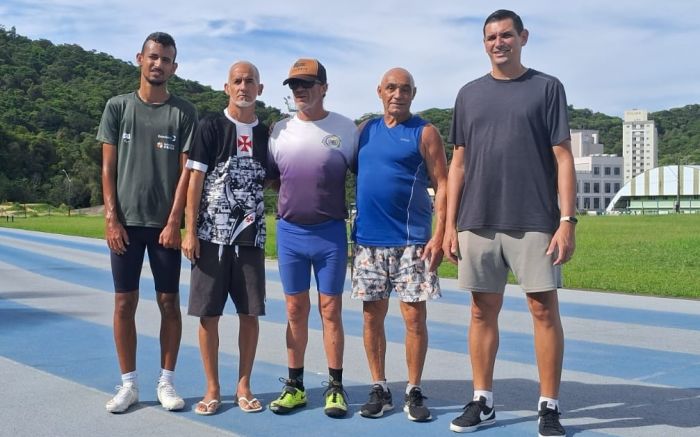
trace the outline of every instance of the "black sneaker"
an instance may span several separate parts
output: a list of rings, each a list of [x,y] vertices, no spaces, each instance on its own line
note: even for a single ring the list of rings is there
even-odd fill
[[[428,398],[422,394],[420,387],[413,387],[405,397],[404,413],[406,412],[409,420],[420,422],[430,420],[432,417],[428,408],[423,405],[423,400]]]
[[[385,411],[389,411],[393,409],[392,396],[390,390],[384,391],[382,386],[378,384],[373,385],[369,394],[369,400],[361,408],[360,412],[361,416],[369,418],[378,418],[382,416]]]
[[[450,429],[455,432],[471,432],[476,430],[481,427],[491,425],[496,423],[495,408],[488,408],[486,404],[486,397],[480,396],[478,401],[470,401],[464,408],[464,413],[452,421],[450,425]]]
[[[564,427],[560,424],[559,417],[561,414],[557,406],[553,409],[549,408],[547,401],[541,402],[538,414],[539,433],[539,437],[561,436],[565,436],[566,434]]]

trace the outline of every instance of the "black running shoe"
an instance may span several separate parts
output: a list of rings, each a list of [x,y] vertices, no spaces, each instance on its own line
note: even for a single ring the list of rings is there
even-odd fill
[[[385,412],[393,409],[392,396],[390,390],[384,391],[382,386],[378,384],[373,385],[369,394],[369,400],[361,408],[360,412],[361,416],[369,418],[380,418]]]
[[[405,397],[404,413],[405,411],[409,420],[420,422],[427,421],[432,418],[431,414],[428,408],[423,404],[423,400],[428,398],[422,394],[420,387],[413,387]]]
[[[478,401],[470,401],[464,408],[464,413],[452,421],[450,425],[451,430],[458,433],[474,431],[481,427],[492,425],[496,422],[495,409],[487,407],[485,397],[480,396]]]
[[[549,408],[546,400],[540,403],[538,415],[539,437],[564,436],[566,435],[564,427],[560,424],[559,417],[561,414],[557,406],[553,409]]]

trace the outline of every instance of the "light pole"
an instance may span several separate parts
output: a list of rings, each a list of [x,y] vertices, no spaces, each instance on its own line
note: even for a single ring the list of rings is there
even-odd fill
[[[68,196],[67,200],[68,206],[68,216],[70,216],[71,210],[72,190],[72,181],[69,175],[65,169],[60,170],[64,173],[68,182]]]

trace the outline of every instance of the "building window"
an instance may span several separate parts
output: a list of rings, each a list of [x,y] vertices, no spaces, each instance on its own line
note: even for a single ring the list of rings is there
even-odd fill
[[[606,193],[610,193],[611,191],[611,184],[606,182],[604,185],[604,192]]]
[[[604,168],[604,175],[608,176],[611,175],[611,168],[607,166],[605,167]]]
[[[593,208],[596,210],[600,209],[600,199],[596,197],[597,198],[593,198]]]
[[[590,183],[588,182],[584,182],[584,193],[590,193]]]
[[[605,199],[605,207],[606,209],[609,205],[611,201],[611,198],[607,197]]]
[[[583,208],[586,210],[590,209],[590,198],[588,197],[584,197],[583,200]]]
[[[599,193],[600,191],[600,183],[596,182],[593,185],[593,192],[595,193]]]
[[[600,167],[598,166],[594,166],[593,169],[593,174],[595,175],[599,175],[600,173]]]
[[[619,176],[620,174],[620,168],[618,167],[614,167],[613,169],[613,173],[615,176]]]

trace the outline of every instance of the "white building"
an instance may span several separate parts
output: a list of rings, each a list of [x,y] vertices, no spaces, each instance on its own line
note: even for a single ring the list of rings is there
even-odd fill
[[[627,182],[639,174],[657,167],[658,159],[658,134],[654,121],[648,119],[648,110],[635,110],[624,111],[623,132],[622,144],[624,163],[624,181]]]
[[[576,189],[576,206],[578,211],[601,211],[605,209],[622,186],[623,182],[622,170],[623,166],[623,158],[612,154],[603,154],[604,145],[598,142],[598,130],[571,130],[571,142],[575,165],[577,182]]]
[[[671,165],[670,166],[658,167],[643,173],[628,181],[615,196],[607,208],[607,212],[619,211],[635,214],[663,214],[673,212],[700,213],[700,165]]]

